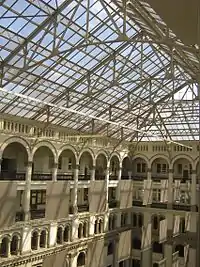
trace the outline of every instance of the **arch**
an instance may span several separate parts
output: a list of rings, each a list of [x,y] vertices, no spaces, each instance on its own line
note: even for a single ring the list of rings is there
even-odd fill
[[[31,243],[31,249],[33,250],[37,250],[38,248],[39,233],[37,230],[35,230],[32,232]]]
[[[95,159],[94,152],[89,148],[85,148],[81,150],[78,156],[78,162],[80,165],[80,160],[83,154],[86,152],[91,156],[92,160],[93,167],[95,164]]]
[[[122,162],[122,160],[120,154],[118,152],[115,152],[111,153],[111,154],[109,158],[109,163],[110,163],[113,157],[117,157],[119,164],[119,166]]]
[[[78,229],[78,238],[82,238],[83,232],[83,225],[84,224],[80,223]]]
[[[127,156],[123,158],[122,163],[122,173],[121,178],[123,179],[127,179],[131,178],[132,172],[132,161],[129,156]]]
[[[11,137],[5,140],[4,141],[0,147],[0,158],[1,160],[4,151],[7,146],[13,143],[18,143],[22,145],[25,149],[27,153],[28,159],[29,162],[31,158],[31,151],[30,146],[26,140],[20,137]]]
[[[70,226],[68,225],[66,225],[64,229],[63,236],[64,242],[68,242],[70,238]]]
[[[80,252],[77,258],[77,267],[85,265],[86,262],[85,257],[85,253],[84,252]]]
[[[98,150],[95,156],[95,161],[99,155],[104,155],[108,163],[109,156],[108,153],[104,150]]]
[[[18,234],[14,234],[12,237],[10,248],[11,255],[17,255],[19,251],[19,246],[20,238]]]
[[[98,154],[95,159],[95,179],[98,180],[104,180],[105,178],[106,173],[107,169],[108,161],[108,157],[104,154],[106,153],[98,153]]]
[[[60,225],[57,229],[57,235],[56,240],[57,244],[62,244],[63,242],[63,230],[64,230],[62,226]]]
[[[70,145],[64,145],[59,149],[58,154],[58,159],[60,157],[63,152],[67,150],[71,151],[75,158],[76,164],[78,164],[78,152],[74,146]]]
[[[88,221],[84,222],[83,227],[83,237],[85,237],[86,239],[87,235],[88,227],[88,222],[86,222]]]
[[[169,166],[169,167],[173,167],[172,166],[170,162],[170,159],[166,156],[161,154],[158,154],[154,155],[152,158],[151,156],[149,163],[151,167],[153,163],[153,162],[158,159],[164,159],[167,163]]]
[[[41,141],[39,142],[33,147],[31,155],[31,161],[32,161],[37,150],[41,147],[46,147],[52,152],[54,159],[55,162],[59,161],[58,160],[57,151],[55,147],[51,142],[47,141]]]
[[[150,168],[150,162],[148,158],[144,155],[140,154],[137,154],[133,156],[132,160],[133,162],[137,159],[139,158],[143,159],[146,163],[148,168]]]
[[[0,256],[3,257],[8,257],[8,250],[9,242],[10,238],[8,236],[4,236],[1,241],[0,252]]]
[[[44,229],[43,229],[40,234],[40,244],[39,244],[41,248],[45,248],[47,245],[47,231]]]
[[[188,155],[182,154],[180,154],[178,155],[173,158],[172,157],[172,161],[171,164],[174,169],[174,165],[176,161],[180,159],[184,159],[188,160],[191,165],[192,165],[192,169],[194,170],[194,160]]]

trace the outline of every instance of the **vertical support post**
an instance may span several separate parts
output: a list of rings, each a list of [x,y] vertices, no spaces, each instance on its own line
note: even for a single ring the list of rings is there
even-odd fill
[[[169,184],[168,189],[168,202],[167,207],[168,209],[172,209],[173,205],[173,186],[172,188],[173,180],[173,169],[169,169],[168,184]]]
[[[27,164],[26,171],[26,182],[25,187],[23,204],[25,205],[23,205],[24,211],[24,220],[27,221],[30,219],[30,205],[31,189],[31,184],[32,168],[32,162],[28,162]]]
[[[147,171],[147,179],[150,180],[151,180],[152,176],[151,168],[148,168]]]
[[[54,163],[52,170],[52,179],[55,183],[57,180],[57,173],[58,167],[58,163]]]
[[[75,169],[74,170],[74,187],[73,191],[74,189],[73,196],[73,213],[76,214],[78,213],[77,201],[78,185],[78,179],[79,169],[79,165],[76,165]]]
[[[92,166],[90,179],[91,181],[95,181],[95,174],[96,166]]]

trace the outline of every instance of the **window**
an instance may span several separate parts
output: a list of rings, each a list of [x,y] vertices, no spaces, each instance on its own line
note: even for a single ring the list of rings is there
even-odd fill
[[[143,214],[139,214],[138,217],[138,226],[141,228],[143,225]]]
[[[182,174],[182,164],[178,164],[177,168],[178,174]]]
[[[163,245],[162,244],[158,242],[154,242],[153,245],[153,252],[158,253],[163,253]]]
[[[154,202],[160,202],[161,194],[161,190],[159,189],[153,189],[152,196],[153,203]]]
[[[109,255],[113,254],[114,250],[114,244],[111,240],[111,242],[109,242],[107,250],[107,255]]]
[[[161,173],[161,164],[157,164],[157,173]]]
[[[145,173],[146,171],[146,164],[144,163],[137,163],[137,173]]]
[[[68,170],[72,170],[72,160],[73,159],[69,158],[68,163]]]
[[[164,163],[165,164],[162,164],[158,163],[157,166],[157,173],[166,173],[168,168],[168,165]]]
[[[115,200],[116,198],[116,188],[114,187],[110,187],[109,190],[109,202],[111,200]]]
[[[38,205],[42,205],[46,203],[46,191],[44,190],[31,190],[31,198],[30,200],[31,206]]]
[[[88,201],[88,188],[84,188],[84,201]]]
[[[136,236],[134,239],[133,237],[132,245],[133,249],[141,249],[141,243],[140,238],[139,240]]]

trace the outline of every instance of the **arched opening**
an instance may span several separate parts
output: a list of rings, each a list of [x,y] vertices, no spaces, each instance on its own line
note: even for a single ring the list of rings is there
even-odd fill
[[[107,160],[104,154],[99,154],[96,159],[96,163],[95,176],[95,180],[105,180],[106,171],[107,167]]]
[[[80,223],[78,229],[78,238],[82,238],[83,234],[83,227],[82,223]]]
[[[74,176],[74,170],[76,166],[76,159],[74,154],[73,151],[69,150],[70,149],[66,149],[62,151],[58,159],[58,167],[57,176],[57,180],[73,180]]]
[[[100,219],[99,222],[99,226],[98,224],[99,228],[100,229],[98,229],[100,234],[101,233],[103,232],[103,220]]]
[[[140,213],[138,215],[138,226],[141,228],[143,225],[144,219],[144,215]]]
[[[88,151],[84,151],[86,152],[83,152],[80,158],[79,163],[80,168],[79,173],[79,180],[90,180],[92,167],[93,167],[93,161],[92,156]]]
[[[86,222],[84,222],[83,229],[83,237],[87,237],[88,223]]]
[[[188,159],[184,158],[180,158],[176,160],[173,165],[173,171],[174,178],[175,180],[179,180],[182,182],[180,183],[185,183],[186,181],[191,179],[192,168],[192,164],[191,163]]]
[[[141,240],[139,238],[135,237],[134,239],[133,237],[132,245],[133,249],[137,249],[140,250],[141,248]]]
[[[1,242],[0,251],[0,256],[3,257],[8,257],[8,251],[9,241],[8,237],[4,237]]]
[[[162,254],[163,252],[163,244],[158,242],[153,242],[153,251],[154,253],[158,253]]]
[[[2,156],[1,168],[0,177],[1,180],[25,180],[26,167],[28,160],[28,156],[26,148],[21,144],[17,142],[13,142],[13,143],[8,144],[4,150]]]
[[[86,253],[82,252],[78,255],[77,262],[77,266],[84,266],[85,264],[85,254]]]
[[[109,176],[109,180],[118,180],[118,174],[120,166],[120,163],[118,157],[115,155],[111,157],[110,162]]]
[[[99,221],[95,220],[94,227],[94,234],[98,234],[98,222]]]
[[[64,242],[69,242],[70,236],[70,230],[69,226],[66,226],[64,230]]]
[[[42,231],[40,235],[40,246],[41,248],[45,248],[47,245],[47,234],[46,230],[42,230]]]
[[[133,213],[132,216],[132,225],[133,227],[137,227],[137,217],[138,217],[136,213]]]
[[[132,170],[131,161],[129,157],[125,157],[122,162],[122,174],[121,179],[123,180],[127,179],[131,179],[132,174]]]
[[[158,230],[159,224],[159,219],[157,215],[153,215],[152,217],[152,221],[153,225],[152,223],[153,229],[154,230]]]
[[[115,242],[111,241],[108,243],[107,254],[108,255],[110,255],[114,253],[114,243]]]
[[[15,235],[12,237],[10,249],[11,255],[17,255],[19,251],[19,237],[16,235]]]
[[[152,163],[151,169],[152,175],[152,179],[158,180],[163,179],[168,179],[168,174],[169,166],[167,160],[163,158],[156,158]]]
[[[52,180],[52,169],[54,166],[55,158],[54,160],[54,155],[50,148],[46,146],[40,146],[35,152],[33,158],[32,176],[32,180]]]
[[[63,242],[63,228],[62,227],[58,227],[57,232],[57,244],[62,244]]]
[[[179,251],[179,257],[184,257],[184,246],[180,244],[178,244],[177,246],[176,244],[175,250],[176,252]]]
[[[39,242],[38,244],[39,236],[39,235],[37,231],[35,231],[32,233],[31,242],[31,249],[33,250],[37,250],[38,248]]]
[[[142,158],[138,157],[133,160],[133,180],[141,180],[146,179],[147,175],[147,162]]]

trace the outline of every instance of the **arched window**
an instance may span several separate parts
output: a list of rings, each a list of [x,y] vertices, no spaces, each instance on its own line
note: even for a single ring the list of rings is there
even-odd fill
[[[42,230],[42,231],[40,235],[40,246],[41,248],[45,248],[47,244],[46,245],[47,239],[47,234],[46,230]]]
[[[9,241],[8,237],[4,237],[2,240],[0,250],[0,256],[3,257],[8,257],[8,247]]]
[[[98,222],[99,221],[95,220],[94,227],[94,233],[97,234],[98,232]]]
[[[87,230],[88,226],[87,228],[87,222],[84,222],[83,229],[83,237],[87,237]]]
[[[141,249],[141,243],[140,238],[139,240],[136,236],[136,238],[133,238],[133,242],[132,245],[134,249]]]
[[[58,227],[57,232],[57,244],[62,244],[63,242],[63,228],[62,227]]]
[[[64,230],[64,242],[68,242],[69,240],[69,232],[70,234],[69,226],[67,225]]]
[[[103,231],[103,220],[100,219],[99,222],[99,233],[102,233]]]
[[[77,262],[77,267],[80,266],[86,265],[85,264],[85,254],[86,253],[82,252],[78,255]]]
[[[153,229],[156,230],[158,229],[158,218],[155,214],[153,217]]]
[[[184,246],[180,244],[175,247],[175,251],[179,251],[179,257],[184,257]]]
[[[16,235],[15,234],[12,238],[10,249],[11,255],[17,255],[19,251],[19,237]]]
[[[31,244],[31,249],[33,250],[37,250],[38,248],[38,240],[39,236],[37,231],[35,231],[32,233]]]
[[[78,229],[78,238],[82,238],[83,232],[83,227],[82,223],[80,223]]]
[[[110,255],[114,253],[114,245],[113,241],[110,241],[108,245],[107,251],[107,255]]]

